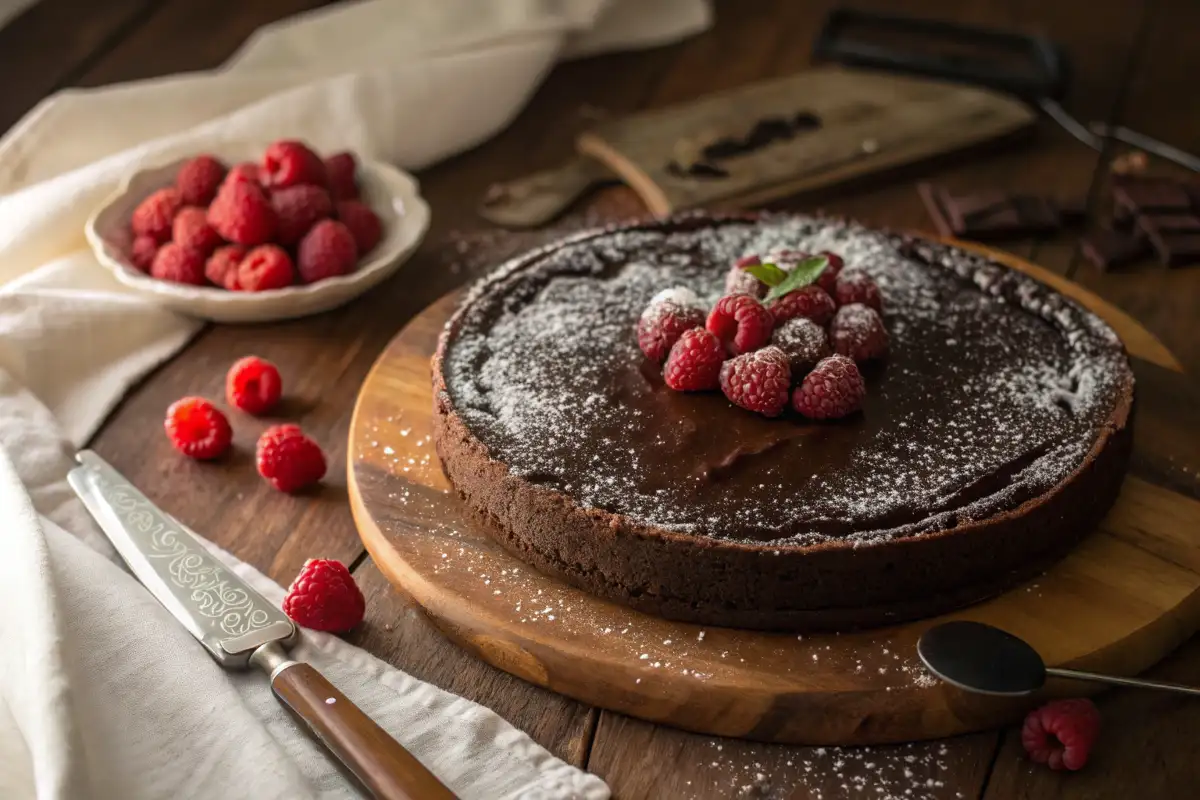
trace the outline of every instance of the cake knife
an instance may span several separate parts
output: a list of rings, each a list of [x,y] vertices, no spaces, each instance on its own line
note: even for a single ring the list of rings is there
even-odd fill
[[[421,763],[308,664],[290,659],[287,651],[299,636],[293,621],[210,554],[189,530],[158,508],[97,454],[84,450],[76,455],[79,465],[70,472],[67,479],[135,576],[175,618],[188,630],[223,668],[237,670],[258,667],[268,674],[273,693],[359,781],[375,797],[384,800],[454,800],[454,795]]]

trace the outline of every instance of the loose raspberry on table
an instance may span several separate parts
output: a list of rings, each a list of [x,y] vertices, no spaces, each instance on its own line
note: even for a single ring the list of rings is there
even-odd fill
[[[303,184],[308,184],[325,187],[327,179],[325,165],[320,157],[302,142],[291,140],[280,140],[269,145],[265,150],[261,164],[260,180],[267,186],[274,188],[281,188]]]
[[[738,355],[755,350],[767,344],[775,323],[773,316],[755,297],[745,294],[735,294],[722,297],[711,310],[706,323],[707,329],[719,338],[732,355]]]
[[[226,245],[215,250],[205,263],[205,276],[210,283],[228,290],[238,290],[237,270],[238,266],[248,251],[245,247],[238,245]]]
[[[731,267],[726,276],[725,285],[725,294],[748,294],[760,300],[768,293],[769,287],[744,269],[749,266],[754,266],[762,263],[760,258],[756,253],[739,258]]]
[[[199,286],[205,284],[205,259],[203,254],[172,242],[164,245],[158,250],[152,262],[150,272],[151,276],[160,280]]]
[[[216,459],[229,449],[232,439],[232,431],[226,416],[205,398],[192,396],[179,399],[168,408],[164,423],[166,433],[173,446],[185,455],[198,460]]]
[[[261,185],[261,171],[259,165],[254,162],[241,162],[230,169],[225,179],[224,184],[239,182],[245,182],[257,185]]]
[[[357,247],[352,233],[343,223],[333,220],[321,220],[302,239],[297,250],[296,266],[302,282],[309,283],[353,272],[358,258]]]
[[[1098,736],[1101,723],[1099,711],[1090,699],[1076,698],[1053,701],[1029,713],[1024,720],[1021,737],[1022,743],[1031,760],[1036,763],[1045,764],[1055,770],[1078,770],[1086,765],[1091,750]]]
[[[211,155],[204,154],[191,159],[180,168],[176,178],[176,186],[185,205],[205,207],[212,201],[225,177],[226,171],[224,164]]]
[[[238,264],[236,275],[236,290],[254,292],[285,288],[293,284],[295,277],[295,269],[291,258],[286,251],[275,245],[262,245],[249,251]]]
[[[787,356],[778,347],[768,346],[730,359],[722,365],[719,378],[722,391],[729,400],[740,407],[771,417],[779,416],[787,406],[791,381],[791,372]]]
[[[793,379],[797,379],[812,370],[818,362],[829,356],[831,352],[825,330],[820,325],[805,317],[797,317],[785,321],[775,329],[770,340],[770,344],[779,348],[788,359],[792,371]]]
[[[172,227],[172,240],[177,244],[207,256],[223,243],[221,237],[208,223],[206,209],[187,205],[176,214]]]
[[[866,272],[859,269],[850,269],[842,272],[837,278],[836,291],[836,298],[838,305],[857,303],[868,305],[881,314],[883,310],[881,296],[877,285],[874,281]]]
[[[667,357],[663,375],[667,386],[677,391],[704,391],[718,388],[720,384],[720,371],[726,355],[725,348],[717,337],[703,327],[696,327],[684,332],[671,349]]]
[[[179,191],[174,188],[165,188],[154,192],[144,199],[134,210],[131,217],[131,226],[135,236],[149,236],[161,244],[171,239],[173,217],[183,204]]]
[[[256,449],[256,463],[259,474],[280,491],[290,493],[296,492],[319,481],[326,473],[326,460],[320,446],[302,432],[300,426],[292,424],[270,426],[259,438]]]
[[[382,224],[376,213],[363,203],[353,200],[349,200],[336,203],[337,218],[349,229],[355,240],[357,252],[360,257],[368,253],[378,244],[382,237]]]
[[[814,419],[832,419],[844,417],[861,409],[866,392],[863,379],[854,361],[844,356],[835,354],[820,361],[793,392],[792,403],[794,409],[805,416]]]
[[[348,152],[340,152],[325,159],[324,163],[329,191],[335,201],[359,199],[359,192],[356,178],[357,164],[354,155]]]
[[[816,284],[809,284],[776,299],[768,304],[768,309],[773,316],[777,325],[794,318],[801,317],[807,318],[822,326],[828,325],[836,310],[836,305],[831,297]]]
[[[836,288],[837,278],[844,266],[844,261],[841,256],[826,250],[816,254],[826,257],[828,264],[815,282],[832,297],[836,294]]]
[[[857,362],[881,359],[886,355],[888,348],[888,337],[882,319],[872,307],[859,303],[852,303],[839,307],[830,326],[829,336],[836,352]]]
[[[298,624],[311,629],[339,633],[347,632],[363,621],[365,613],[365,600],[348,569],[341,562],[325,559],[308,559],[289,587],[283,601],[282,608],[289,618]]]
[[[298,185],[274,190],[270,196],[270,203],[276,218],[276,241],[285,246],[295,245],[319,220],[331,217],[335,208],[328,193],[320,187],[311,185]]]
[[[225,182],[208,209],[207,220],[214,230],[228,241],[248,246],[263,244],[273,240],[277,224],[274,211],[261,187],[246,181]]]
[[[151,236],[139,235],[134,238],[130,251],[130,261],[135,267],[144,272],[149,272],[159,246],[158,241]]]
[[[657,293],[650,302],[639,318],[636,330],[639,347],[648,358],[659,363],[665,359],[673,346],[685,332],[693,328],[705,326],[705,314],[698,297],[690,290],[684,287],[677,287]]]
[[[278,368],[271,362],[256,356],[246,356],[235,362],[228,371],[226,378],[226,398],[231,405],[253,415],[260,415],[269,411],[277,405],[282,395],[282,381]]]

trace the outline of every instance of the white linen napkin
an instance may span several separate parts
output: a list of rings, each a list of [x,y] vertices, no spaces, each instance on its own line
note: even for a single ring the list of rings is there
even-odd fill
[[[188,341],[199,325],[128,294],[90,255],[81,230],[87,217],[130,168],[146,157],[202,151],[219,141],[305,138],[322,150],[350,149],[409,168],[419,168],[486,139],[509,122],[558,58],[665,42],[702,30],[710,21],[706,0],[368,0],[286,20],[261,30],[222,69],[100,89],[62,92],[40,105],[0,141],[0,603],[0,798],[349,797],[356,792],[278,706],[260,676],[225,674],[124,569],[64,481],[74,451],[89,438],[130,385]],[[306,631],[298,650],[465,798],[606,798],[604,782],[560,761],[489,710],[424,684],[334,637]],[[223,552],[221,556],[274,601],[281,588]]]

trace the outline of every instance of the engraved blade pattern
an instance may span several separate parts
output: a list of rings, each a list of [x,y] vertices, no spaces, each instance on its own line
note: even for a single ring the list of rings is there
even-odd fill
[[[92,452],[84,451],[77,455],[80,465],[68,475],[70,483],[137,578],[152,592],[157,599],[225,666],[244,666],[252,649],[268,641],[287,640],[295,635],[295,627],[287,616],[211,555],[189,530],[154,505],[113,468]]]

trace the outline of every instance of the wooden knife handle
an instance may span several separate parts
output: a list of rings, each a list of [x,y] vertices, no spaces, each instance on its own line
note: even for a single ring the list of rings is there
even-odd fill
[[[384,800],[457,800],[447,787],[412,755],[339,691],[313,667],[305,663],[293,662],[272,675],[271,684],[275,695],[303,721],[315,736],[348,768],[375,797]]]

